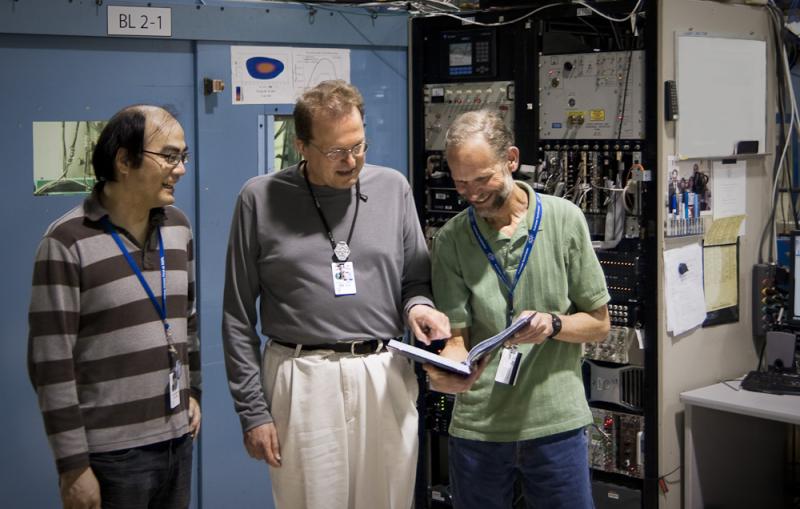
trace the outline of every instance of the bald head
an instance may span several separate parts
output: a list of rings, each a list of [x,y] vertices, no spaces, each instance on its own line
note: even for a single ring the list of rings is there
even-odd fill
[[[138,104],[125,107],[114,115],[109,121],[99,136],[92,158],[92,163],[98,183],[101,187],[104,181],[116,181],[115,163],[118,152],[124,150],[130,166],[134,168],[141,166],[144,148],[153,137],[165,131],[179,127],[174,115],[166,109],[159,106],[143,104]]]

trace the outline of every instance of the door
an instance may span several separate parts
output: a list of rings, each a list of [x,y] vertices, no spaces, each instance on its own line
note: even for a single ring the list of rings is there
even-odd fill
[[[185,130],[190,149],[194,137],[194,61],[191,43],[167,40],[134,40],[80,37],[56,37],[0,35],[0,66],[4,71],[0,86],[0,152],[3,156],[2,168],[3,184],[0,190],[0,237],[10,244],[0,254],[4,290],[0,299],[0,321],[2,328],[0,347],[0,379],[6,416],[0,422],[0,436],[4,437],[0,466],[2,499],[17,508],[59,507],[57,476],[38,406],[27,373],[27,312],[35,250],[47,226],[82,200],[83,196],[34,196],[33,153],[33,122],[106,120],[122,106],[144,102],[172,106]],[[192,219],[195,215],[195,174],[191,163],[189,170],[176,189],[177,203]],[[56,143],[44,150],[45,154],[62,151],[74,140],[68,135],[65,144]],[[86,157],[85,152],[78,152],[72,158]]]
[[[272,116],[291,114],[294,105],[233,105],[230,89],[230,44],[199,41],[197,45],[197,80],[200,84],[204,78],[222,79],[228,88],[221,93],[198,97],[197,106],[198,159],[199,163],[197,204],[198,208],[199,282],[204,388],[204,421],[201,441],[202,457],[202,501],[204,507],[272,507],[271,487],[266,463],[249,459],[243,446],[241,428],[228,392],[220,335],[225,254],[232,211],[238,192],[246,180],[271,169],[272,139]],[[390,166],[408,175],[407,160],[406,53],[404,49],[351,49],[351,80],[362,92],[366,105],[366,130],[369,143],[368,162]]]

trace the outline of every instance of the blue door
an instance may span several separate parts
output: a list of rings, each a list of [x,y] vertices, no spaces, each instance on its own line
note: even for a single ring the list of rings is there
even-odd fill
[[[198,149],[198,221],[195,229],[199,240],[200,301],[204,389],[204,420],[202,436],[202,507],[273,507],[267,463],[249,459],[243,446],[241,429],[227,388],[221,342],[222,292],[224,284],[224,266],[228,232],[236,196],[246,180],[270,169],[271,137],[270,121],[272,116],[290,114],[294,105],[232,105],[230,89],[221,93],[198,97],[197,117]],[[370,145],[368,162],[392,167],[408,175],[406,49],[351,49],[351,82],[361,89],[366,105],[366,132]],[[197,47],[197,82],[204,78],[221,79],[230,87],[230,44],[198,42]]]
[[[81,196],[33,196],[33,123],[47,121],[83,121],[106,120],[122,106],[143,102],[170,105],[178,114],[190,146],[195,136],[194,57],[191,43],[166,40],[130,40],[85,38],[0,35],[0,68],[4,69],[0,85],[0,142],[3,184],[0,188],[0,237],[9,244],[0,255],[4,290],[0,299],[0,323],[3,331],[0,346],[0,384],[5,411],[0,423],[0,436],[4,437],[0,458],[1,498],[8,507],[23,508],[60,507],[56,472],[33,389],[27,376],[27,314],[34,254],[40,238],[49,224],[82,200]],[[192,219],[195,215],[195,172],[192,164],[176,190],[178,204]],[[52,151],[62,151],[62,145],[54,145]]]

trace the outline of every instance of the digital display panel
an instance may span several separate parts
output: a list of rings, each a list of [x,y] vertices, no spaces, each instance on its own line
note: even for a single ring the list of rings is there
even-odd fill
[[[447,77],[462,80],[478,78],[487,78],[495,76],[497,71],[497,65],[495,59],[495,43],[496,35],[494,29],[482,29],[480,30],[463,30],[442,32],[441,36],[443,43],[440,47],[442,70]]]
[[[449,46],[449,66],[451,67],[472,65],[472,44],[469,42],[461,42],[457,43],[451,43]]]

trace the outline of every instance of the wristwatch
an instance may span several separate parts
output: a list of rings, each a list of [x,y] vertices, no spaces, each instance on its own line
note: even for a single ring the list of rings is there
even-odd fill
[[[553,313],[549,313],[552,319],[552,325],[553,331],[549,338],[552,339],[560,333],[562,328],[562,321],[557,315]]]

